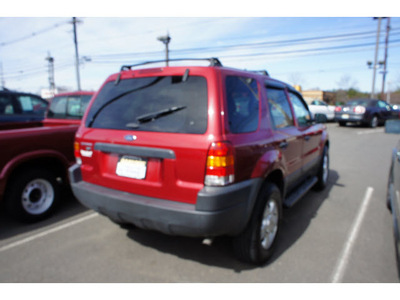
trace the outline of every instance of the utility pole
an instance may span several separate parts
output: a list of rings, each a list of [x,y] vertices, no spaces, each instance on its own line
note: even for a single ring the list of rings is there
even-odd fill
[[[166,36],[161,36],[157,38],[157,39],[165,44],[166,48],[166,66],[170,65],[169,64],[169,50],[168,45],[171,39],[171,36],[170,38],[169,34],[168,32]]]
[[[382,17],[374,18],[374,19],[378,19],[378,23],[377,34],[375,51],[375,55],[373,67],[373,76],[372,85],[371,94],[370,98],[372,99],[375,98],[375,81],[377,65],[378,52],[379,48],[379,40],[381,21]]]
[[[50,63],[48,64],[49,80],[49,90],[52,96],[56,95],[55,94],[55,88],[54,71],[54,58],[52,57],[51,56],[49,51],[47,58],[46,56],[45,60],[46,60]]]
[[[390,17],[388,17],[387,20],[386,30],[385,47],[385,52],[383,70],[382,86],[381,93],[381,98],[383,101],[384,97],[385,82],[387,71],[387,66],[388,48],[389,40],[390,22]]]
[[[75,62],[76,70],[77,86],[77,90],[80,91],[81,89],[80,79],[79,66],[79,56],[78,49],[77,34],[76,25],[77,23],[81,23],[81,21],[77,20],[76,17],[73,17],[72,20],[74,36],[75,54]]]

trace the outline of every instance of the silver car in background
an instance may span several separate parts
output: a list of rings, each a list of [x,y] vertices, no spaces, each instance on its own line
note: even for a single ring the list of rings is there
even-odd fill
[[[310,110],[310,112],[313,114],[314,118],[316,114],[322,114],[326,116],[327,121],[333,121],[335,117],[335,106],[331,105],[329,105],[325,102],[320,100],[313,100],[308,106]]]

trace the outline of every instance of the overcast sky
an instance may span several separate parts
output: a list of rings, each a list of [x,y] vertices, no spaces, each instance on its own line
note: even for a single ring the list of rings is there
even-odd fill
[[[111,7],[117,6],[123,13],[111,14],[104,13],[94,14],[89,10],[77,10],[76,16],[80,22],[77,26],[78,47],[81,64],[80,69],[81,87],[85,90],[97,90],[108,76],[119,71],[121,65],[138,63],[144,61],[164,59],[165,47],[156,37],[170,33],[170,58],[188,58],[219,57],[223,65],[252,70],[266,69],[273,77],[292,84],[300,84],[304,90],[317,89],[329,90],[353,87],[370,93],[372,84],[372,70],[368,68],[367,61],[374,61],[376,36],[378,21],[369,16],[347,17],[296,17],[289,9],[286,17],[271,17],[266,13],[264,18],[253,5],[255,13],[233,14],[241,17],[231,17],[224,13],[215,15],[208,1],[202,3],[209,6],[210,14],[193,15],[194,6],[189,14],[178,13],[162,14],[159,7],[151,13],[128,13],[135,8],[117,3]],[[47,55],[54,57],[55,85],[73,90],[77,88],[72,19],[74,11],[70,9],[59,13],[63,6],[56,10],[37,14],[26,13],[30,6],[25,6],[24,14],[12,9],[6,13],[0,13],[0,65],[2,73],[2,83],[8,88],[40,94],[41,89],[49,88]],[[392,89],[400,87],[400,18],[394,15],[391,19],[391,27],[388,54],[388,66],[387,81]],[[378,60],[383,60],[387,18],[381,21],[380,43]],[[378,93],[381,89],[382,76],[378,69],[375,88]],[[51,2],[53,6],[59,4]]]

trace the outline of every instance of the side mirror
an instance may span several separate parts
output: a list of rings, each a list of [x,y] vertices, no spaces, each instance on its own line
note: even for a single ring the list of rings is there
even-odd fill
[[[327,123],[328,119],[327,121],[327,116],[325,114],[321,114],[317,113],[318,114],[315,114],[314,118],[316,123]]]
[[[400,134],[400,120],[387,120],[385,123],[385,133],[396,134]]]

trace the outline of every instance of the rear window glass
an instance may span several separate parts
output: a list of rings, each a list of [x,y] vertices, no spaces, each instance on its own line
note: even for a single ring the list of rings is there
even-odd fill
[[[49,118],[74,119],[81,119],[90,100],[92,96],[90,95],[73,95],[69,96],[57,96],[52,99],[49,110],[47,117]]]
[[[347,105],[350,106],[362,106],[366,107],[371,106],[371,104],[372,102],[368,100],[353,100],[355,101],[351,101],[347,102]]]
[[[207,84],[205,77],[190,76],[184,80],[182,76],[168,76],[137,78],[122,80],[117,84],[113,82],[107,83],[99,93],[88,114],[86,122],[87,127],[110,129],[145,131],[201,134],[206,132],[207,128],[208,103]]]

